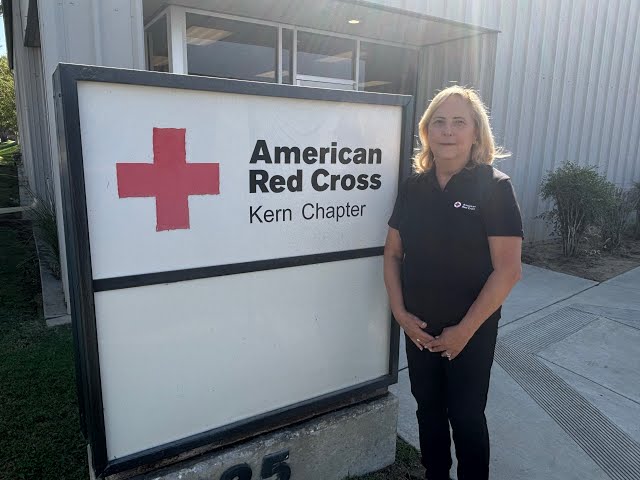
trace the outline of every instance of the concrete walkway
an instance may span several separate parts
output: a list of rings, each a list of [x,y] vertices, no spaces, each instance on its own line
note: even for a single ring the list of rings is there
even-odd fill
[[[487,416],[491,437],[491,478],[498,480],[608,480],[640,480],[640,267],[603,283],[599,283],[526,265],[523,278],[504,305],[487,409]],[[403,339],[401,347],[399,383],[390,389],[400,398],[399,435],[415,447],[419,446],[414,401],[410,393]],[[452,474],[455,479],[455,460]]]

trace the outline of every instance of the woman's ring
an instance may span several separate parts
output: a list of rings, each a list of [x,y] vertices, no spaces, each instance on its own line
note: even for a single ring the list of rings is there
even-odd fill
[[[445,355],[449,360],[451,357],[451,353],[447,352],[446,351]]]

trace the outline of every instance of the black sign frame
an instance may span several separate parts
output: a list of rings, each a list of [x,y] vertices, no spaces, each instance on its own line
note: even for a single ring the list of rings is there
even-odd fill
[[[210,445],[216,448],[308,418],[385,394],[388,386],[397,382],[398,368],[399,327],[390,314],[390,353],[388,373],[376,379],[166,444],[114,460],[109,460],[106,443],[94,298],[95,292],[233,274],[383,255],[383,247],[360,249],[261,261],[95,280],[92,274],[78,95],[78,82],[95,82],[301,99],[397,106],[402,107],[399,180],[406,176],[412,149],[414,110],[413,96],[324,89],[257,82],[61,63],[54,74],[57,133],[60,152],[60,170],[69,285],[75,353],[76,379],[82,429],[91,449],[92,467],[96,475],[100,477],[148,465]]]

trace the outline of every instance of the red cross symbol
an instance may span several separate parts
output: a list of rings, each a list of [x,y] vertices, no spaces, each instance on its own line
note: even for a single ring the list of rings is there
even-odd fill
[[[188,195],[206,195],[219,194],[219,163],[186,163],[185,129],[161,128],[153,128],[153,148],[154,160],[153,164],[143,163],[116,163],[118,190],[119,198],[140,197],[155,197],[157,222],[156,231],[180,229],[190,229],[189,218]]]

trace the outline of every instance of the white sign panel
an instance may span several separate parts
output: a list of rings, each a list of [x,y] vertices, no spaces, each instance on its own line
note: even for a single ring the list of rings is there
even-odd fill
[[[96,308],[107,443],[110,458],[117,458],[212,429],[383,376],[389,371],[389,309],[382,281],[382,261],[380,256],[336,262],[96,293]]]
[[[397,190],[402,146],[410,146],[402,125],[410,118],[409,97],[373,95],[89,67],[61,66],[59,70],[63,189],[73,294],[72,305],[77,336],[83,410],[97,472],[112,473],[213,441],[222,442],[241,427],[250,432],[278,425],[279,412],[295,411],[300,418],[385,387],[397,376],[397,328],[392,324],[382,277],[382,247]]]
[[[386,220],[390,214],[397,189],[402,109],[397,106],[328,102],[224,93],[183,91],[149,87],[81,82],[78,88],[93,274],[96,279],[383,246]]]

